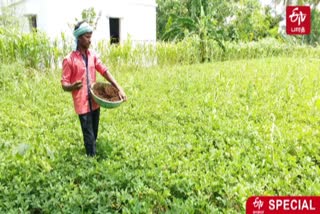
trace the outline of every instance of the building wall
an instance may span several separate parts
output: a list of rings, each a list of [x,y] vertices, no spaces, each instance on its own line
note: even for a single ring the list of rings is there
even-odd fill
[[[129,38],[133,41],[140,42],[156,42],[156,5],[155,0],[54,0],[22,0],[17,2],[16,7],[21,16],[30,15],[37,15],[37,28],[42,31],[46,32],[51,38],[55,38],[60,37],[62,31],[69,37],[72,37],[72,32],[75,22],[75,18],[81,20],[81,12],[85,9],[92,7],[94,8],[96,13],[101,15],[96,30],[93,35],[93,39],[97,41],[103,39],[110,40],[109,23],[109,18],[120,18],[120,40],[123,41]],[[25,31],[29,30],[29,25],[26,18],[25,18],[23,29]]]
[[[109,18],[120,18],[120,40],[123,41],[129,39],[136,42],[156,42],[156,5],[155,0],[126,0],[110,1],[110,4],[106,4],[106,0],[100,0],[96,5],[95,9],[97,13],[101,12],[101,17],[99,21],[95,35],[98,40],[106,38],[109,39]]]
[[[156,40],[156,7],[152,5],[140,4],[136,4],[132,3],[130,6],[130,11],[128,14],[128,24],[125,26],[129,26],[127,30],[132,34],[132,40],[143,41],[147,41],[151,42]]]

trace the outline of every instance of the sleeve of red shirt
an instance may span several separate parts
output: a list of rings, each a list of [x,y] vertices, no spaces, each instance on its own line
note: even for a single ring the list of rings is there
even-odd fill
[[[64,85],[70,84],[71,82],[71,72],[72,74],[71,69],[70,64],[69,64],[67,59],[64,59],[62,65],[63,65],[62,72],[61,84]]]
[[[108,69],[107,68],[102,62],[99,57],[95,55],[95,61],[94,59],[95,63],[95,69],[102,75],[104,75],[107,71]]]

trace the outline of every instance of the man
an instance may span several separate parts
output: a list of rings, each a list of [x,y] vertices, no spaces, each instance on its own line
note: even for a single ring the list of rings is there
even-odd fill
[[[99,106],[92,98],[90,91],[90,85],[96,81],[96,70],[108,81],[119,90],[119,95],[121,99],[126,100],[126,95],[124,91],[110,73],[107,68],[96,55],[89,50],[93,29],[87,22],[83,21],[78,23],[75,27],[73,34],[75,37],[76,47],[63,61],[63,67],[61,83],[64,91],[68,91],[72,93],[75,111],[79,116],[87,156],[96,156],[96,141],[98,133],[100,110]]]

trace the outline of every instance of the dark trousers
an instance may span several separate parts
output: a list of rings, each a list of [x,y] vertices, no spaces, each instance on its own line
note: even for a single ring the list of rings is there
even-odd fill
[[[100,109],[97,109],[91,113],[91,112],[84,114],[79,115],[80,122],[83,135],[84,145],[85,145],[86,153],[89,156],[95,156],[96,154],[96,141],[98,133],[99,120],[100,114]]]

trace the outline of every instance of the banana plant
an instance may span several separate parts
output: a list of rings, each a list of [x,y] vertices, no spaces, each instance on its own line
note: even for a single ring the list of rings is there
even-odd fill
[[[202,61],[207,61],[207,41],[212,39],[215,40],[222,49],[225,50],[222,40],[219,36],[217,24],[213,17],[206,13],[201,0],[200,0],[198,5],[193,4],[190,10],[191,16],[186,17],[184,16],[172,15],[169,19],[167,23],[166,30],[162,37],[163,40],[169,40],[178,41],[184,38],[189,37],[194,35],[198,36],[200,40],[200,44],[201,54]],[[199,7],[198,11],[196,9],[197,5]]]

